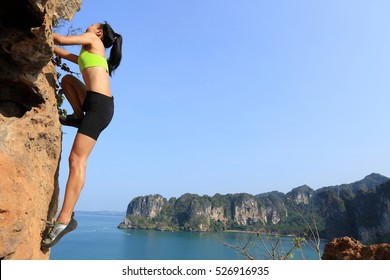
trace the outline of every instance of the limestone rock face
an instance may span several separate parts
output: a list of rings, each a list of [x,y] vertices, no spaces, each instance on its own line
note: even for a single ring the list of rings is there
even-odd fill
[[[284,234],[289,234],[298,231],[304,234],[308,229],[308,224],[314,226],[314,220],[320,236],[329,240],[336,237],[349,236],[360,240],[366,244],[389,242],[390,222],[390,179],[377,173],[372,173],[363,179],[350,184],[326,187],[315,191],[306,185],[295,188],[286,194],[276,191],[254,195],[243,193],[222,195],[217,193],[213,196],[192,194],[187,193],[177,198],[164,199],[159,195],[136,198],[130,202],[125,220],[118,227],[123,228],[133,228],[206,231],[239,230],[257,231],[266,228]],[[164,200],[164,204],[159,203]]]
[[[304,185],[293,189],[291,192],[287,193],[287,196],[291,198],[295,204],[302,204],[306,205],[310,203],[310,201],[314,194],[314,190],[309,187],[310,186]]]
[[[222,207],[214,207],[216,208],[212,208],[211,211],[210,219],[211,219],[215,221],[222,222],[220,223],[226,224],[227,219],[224,215],[224,208]]]
[[[56,7],[54,10],[54,14],[53,16],[55,20],[61,19],[70,20],[72,19],[75,14],[75,13],[79,11],[83,1],[81,0],[64,0],[58,1],[59,0],[53,2],[58,2]]]
[[[127,213],[132,213],[135,215],[151,218],[154,218],[161,210],[163,206],[166,201],[167,200],[160,195],[150,195],[148,196],[135,198],[128,206]]]
[[[69,18],[80,8],[81,0],[58,1],[52,0],[3,0],[0,5],[0,143],[0,259],[47,259],[50,253],[40,251],[40,244],[46,221],[54,218],[58,208],[58,172],[61,149],[61,128],[58,117],[55,94],[56,68],[51,62],[53,42],[52,37],[52,23],[54,18]]]
[[[248,197],[250,196],[242,195],[244,196],[238,198],[234,203],[234,221],[241,225],[246,225],[249,223],[257,222],[257,221],[261,220],[261,218],[265,216],[264,214],[260,212],[258,206],[257,201],[252,197]]]
[[[344,237],[340,238],[333,239],[330,243],[326,244],[322,258],[324,260],[390,260],[390,244],[385,243],[366,246],[354,239],[349,237]]]

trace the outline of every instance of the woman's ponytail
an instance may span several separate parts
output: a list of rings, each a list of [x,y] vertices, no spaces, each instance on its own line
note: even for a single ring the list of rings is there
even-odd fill
[[[106,22],[103,24],[101,24],[101,28],[103,31],[103,36],[102,41],[104,45],[105,48],[110,48],[111,46],[110,55],[108,59],[107,60],[109,69],[109,73],[110,77],[112,73],[115,69],[117,69],[120,64],[122,56],[122,36],[119,34],[114,32],[110,25]]]

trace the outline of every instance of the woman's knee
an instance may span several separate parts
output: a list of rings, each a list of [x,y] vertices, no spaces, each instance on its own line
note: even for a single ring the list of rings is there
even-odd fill
[[[80,81],[72,75],[70,74],[68,74],[64,76],[61,81],[61,86],[63,87],[69,85],[74,86],[79,83],[81,83],[81,81]]]
[[[69,83],[69,82],[74,80],[76,78],[72,76],[73,75],[68,74],[64,76],[61,81],[62,85],[64,83]]]
[[[84,171],[86,168],[86,159],[76,154],[71,152],[71,153],[68,160],[69,162],[69,168],[72,170]]]

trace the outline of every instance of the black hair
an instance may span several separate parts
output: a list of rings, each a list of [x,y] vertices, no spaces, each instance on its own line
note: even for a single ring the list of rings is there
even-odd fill
[[[102,29],[103,33],[102,41],[104,45],[105,48],[110,48],[111,46],[110,55],[108,59],[107,60],[109,69],[109,73],[110,77],[112,73],[115,69],[117,69],[121,61],[122,55],[122,36],[119,34],[115,33],[111,26],[106,22],[100,24],[100,28]]]

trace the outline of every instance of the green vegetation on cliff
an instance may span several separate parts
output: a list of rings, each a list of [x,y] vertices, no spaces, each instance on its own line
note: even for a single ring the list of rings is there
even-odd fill
[[[227,230],[260,231],[284,234],[293,234],[297,236],[305,236],[307,232],[309,223],[311,227],[316,227],[322,238],[332,238],[347,235],[368,242],[378,242],[388,240],[390,229],[390,182],[388,178],[378,174],[371,174],[362,180],[354,183],[331,187],[325,187],[315,191],[306,185],[296,188],[285,194],[276,191],[257,195],[253,195],[244,193],[208,196],[201,196],[194,194],[185,194],[178,198],[172,198],[168,200],[159,195],[139,197],[132,200],[129,205],[126,218],[118,227],[122,228],[130,228],[168,230],[203,231],[223,231]]]

